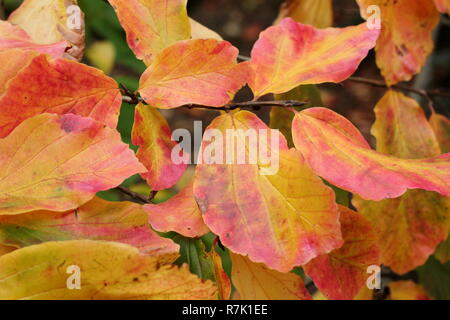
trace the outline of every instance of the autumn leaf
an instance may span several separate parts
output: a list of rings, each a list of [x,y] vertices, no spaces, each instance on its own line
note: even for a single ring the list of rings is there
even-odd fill
[[[418,0],[414,1],[404,0],[357,0],[361,10],[361,15],[367,19],[372,16],[367,10],[369,6],[378,6],[381,11],[381,33],[376,46],[376,62],[389,86],[402,81],[409,81],[416,74],[420,72],[433,48],[432,32],[439,21],[439,15],[432,0]]]
[[[117,83],[112,79],[104,75],[101,71],[76,62],[63,59],[50,60],[46,55],[38,55],[30,61],[28,53],[23,52],[22,56],[30,63],[21,68],[8,82],[3,93],[0,97],[0,137],[5,137],[18,125],[27,118],[43,113],[55,113],[60,114],[71,113],[92,118],[114,128],[116,127],[122,99]],[[0,55],[0,65],[8,65],[9,54]]]
[[[197,104],[218,107],[226,104],[233,98],[235,93],[246,83],[248,72],[247,63],[237,63],[238,50],[228,42],[211,39],[199,39],[182,41],[164,50],[156,56],[153,62],[141,77],[139,92],[146,102],[155,107],[168,109],[190,104]]]
[[[251,261],[246,257],[231,253],[232,265],[232,277],[233,283],[240,296],[240,300],[311,300],[311,297],[304,285],[303,279],[299,276],[293,273],[282,273],[268,268],[264,265],[259,263],[255,263]]]
[[[47,44],[40,44],[33,42],[33,40],[24,30],[17,26],[15,26],[6,21],[0,21],[0,52],[10,49],[19,48],[23,50],[32,50],[43,54],[47,54],[55,58],[59,58],[63,56],[67,45],[66,41],[60,41],[55,43]],[[2,69],[9,66],[7,65],[2,65]],[[24,64],[26,62],[21,62]]]
[[[277,94],[286,92],[300,85],[311,84],[317,84],[327,82],[341,82],[353,74],[370,49],[374,47],[379,31],[375,30],[369,30],[365,24],[343,28],[317,29],[311,26],[298,23],[290,18],[285,18],[278,24],[262,32],[252,51],[250,64],[252,71],[249,84],[257,98],[269,93]]]
[[[369,266],[381,264],[379,262],[380,250],[378,244],[378,240],[369,222],[361,215],[345,207],[340,206],[340,220],[344,242],[342,247],[333,251],[328,254],[317,257],[304,266],[304,270],[312,279],[320,291],[326,295],[329,299],[338,300],[350,300],[354,298],[365,285],[369,275],[367,272]]]
[[[448,0],[434,0],[436,6],[440,13],[446,13],[450,15],[450,1]]]
[[[150,65],[154,55],[158,54],[164,49],[172,45],[181,40],[185,40],[190,38],[191,34],[190,24],[186,8],[187,0],[108,0],[115,10],[121,24],[126,31],[128,44],[135,54],[137,58],[144,61],[147,66]]]
[[[392,300],[430,300],[426,292],[423,287],[417,284],[410,280],[399,281],[393,282],[388,285],[390,292],[389,299]]]
[[[193,190],[193,184],[191,181],[187,186],[171,199],[159,204],[149,204],[144,206],[144,210],[148,213],[148,218],[153,228],[158,231],[163,232],[167,232],[174,231],[186,237],[199,237],[204,235],[209,232],[208,227],[204,224],[201,212],[194,197]]]
[[[275,23],[275,24],[282,20],[283,18],[290,17],[296,21],[314,26],[318,28],[328,28],[333,26],[333,7],[332,0],[286,0],[282,5],[280,9],[279,15]]]
[[[41,300],[120,300],[204,299],[214,299],[217,290],[210,281],[203,282],[194,275],[190,274],[186,266],[179,268],[169,264],[164,260],[164,256],[147,256],[140,254],[136,248],[119,243],[84,240],[77,241],[49,242],[17,250],[0,258],[0,299]],[[81,282],[79,290],[69,290],[67,286],[70,274],[65,271],[71,266],[77,266],[80,270]]]
[[[78,60],[82,59],[85,46],[85,38],[84,15],[77,5],[77,0],[25,0],[18,9],[9,16],[8,21],[13,24],[19,26],[29,34],[34,43],[45,45],[49,45],[63,41],[66,45],[67,56]]]
[[[177,183],[185,171],[187,166],[184,162],[177,164],[172,159],[172,151],[178,143],[171,139],[172,134],[169,125],[166,120],[160,112],[154,108],[141,103],[136,106],[135,112],[135,116],[132,133],[132,143],[138,147],[137,156],[140,162],[149,170],[141,175],[147,182],[151,189],[157,191],[170,188]]]
[[[3,255],[7,254],[11,252],[12,252],[17,249],[18,248],[16,248],[12,246],[7,246],[0,244],[0,258]]]
[[[450,186],[448,182],[450,178],[450,153],[438,157],[423,159],[403,159],[379,153],[371,149],[359,131],[345,118],[326,108],[311,108],[296,114],[293,123],[293,137],[296,148],[301,151],[306,160],[316,173],[331,183],[343,189],[357,194],[367,200],[379,201],[388,198],[395,198],[400,196],[410,189],[421,189],[438,192],[445,196],[450,195]]]
[[[160,254],[173,254],[177,256],[179,246],[169,239],[163,238],[150,229],[146,213],[140,205],[129,202],[109,202],[98,198],[94,199],[77,209],[59,213],[47,211],[38,211],[19,215],[7,216],[0,216],[0,243],[19,247],[23,247],[50,241],[73,240],[101,240],[121,242],[136,247],[143,253],[151,255]]]
[[[372,128],[371,132],[377,141],[377,151],[383,153],[406,159],[417,159],[438,156],[441,154],[441,149],[432,128],[428,122],[423,110],[415,100],[397,91],[389,90],[377,104],[374,110],[376,116],[376,120]]]
[[[191,38],[194,39],[215,39],[220,41],[224,39],[219,35],[219,34],[203,25],[191,18],[189,18],[191,29]]]
[[[4,93],[7,88],[9,81],[13,78],[20,72],[35,58],[40,54],[34,51],[28,51],[24,52],[20,49],[8,49],[10,50],[0,51],[0,62],[5,62],[1,69],[0,76],[0,96]],[[0,110],[1,113],[1,107]]]
[[[246,130],[268,130],[267,126],[251,112],[242,111],[222,115],[213,121],[206,131],[219,130],[225,138],[227,130],[235,130],[237,141],[242,142],[241,146],[231,143],[235,138],[213,143],[205,136],[201,147],[202,153],[201,163],[197,166],[194,184],[194,194],[203,213],[203,219],[212,232],[220,236],[221,242],[233,252],[249,256],[252,261],[265,263],[268,267],[283,272],[289,272],[293,267],[305,264],[318,255],[326,253],[342,245],[338,213],[333,191],[325,185],[311,170],[297,151],[288,149],[285,138],[276,131],[269,131],[266,136],[260,136],[260,145],[266,145],[268,152],[273,152],[273,157],[279,158],[279,170],[272,173],[265,162],[261,159],[255,159],[249,150],[257,148],[256,142],[246,138]],[[237,160],[243,155],[248,159],[247,164],[238,164]],[[279,151],[271,147],[271,141],[279,141]],[[217,156],[222,153],[222,158]]]
[[[430,118],[430,124],[433,129],[435,133],[441,149],[444,154],[450,152],[450,120],[444,116],[439,114],[433,113]]]
[[[126,144],[122,143],[118,132],[90,119],[74,115],[62,115],[42,114],[26,120],[20,125],[6,138],[0,140],[0,148],[2,152],[0,158],[0,215],[11,215],[38,210],[63,211],[74,209],[92,199],[98,191],[107,190],[117,186],[133,174],[144,172],[145,168],[139,163],[133,153]]]
[[[450,229],[450,204],[449,199],[436,193],[422,190],[410,190],[399,198],[383,200],[379,202],[365,201],[355,195],[353,202],[360,212],[367,217],[374,227],[379,238],[381,249],[382,263],[400,274],[410,271],[423,264],[434,251],[439,243],[446,239]],[[404,159],[412,159],[432,157],[440,154],[440,149],[435,135],[423,111],[417,102],[399,92],[390,90],[386,94],[375,107],[376,121],[372,129],[372,134],[377,138],[377,151]]]

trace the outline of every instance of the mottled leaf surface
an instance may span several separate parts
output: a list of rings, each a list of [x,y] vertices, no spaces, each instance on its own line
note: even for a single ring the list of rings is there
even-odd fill
[[[49,242],[17,250],[0,258],[0,299],[41,300],[159,300],[215,299],[216,287],[210,282],[204,282],[190,273],[186,266],[179,268],[167,263],[164,256],[148,256],[140,254],[137,248],[118,243],[83,240],[77,241]],[[79,266],[81,274],[81,283],[80,290],[69,290],[66,285],[70,275],[66,271],[71,266]]]
[[[0,211],[0,215],[11,215],[38,210],[63,211],[74,209],[92,199],[97,192],[110,189],[117,186],[131,176],[146,169],[138,162],[133,152],[121,141],[119,133],[91,119],[73,115],[42,114],[26,120],[13,131],[7,138],[0,140]]]
[[[357,69],[360,63],[366,56],[369,50],[373,48],[380,30],[369,30],[365,24],[343,28],[316,29],[312,26],[298,23],[290,18],[285,18],[277,25],[269,28],[262,32],[252,51],[250,64],[252,71],[249,83],[256,97],[271,93],[279,94],[290,90],[300,85],[307,84],[317,84],[327,82],[341,82],[353,74]]]
[[[226,130],[237,130],[237,138],[213,143],[205,136],[202,144],[203,156],[202,163],[197,166],[194,187],[194,193],[202,211],[205,223],[214,233],[220,236],[221,242],[233,252],[249,256],[252,261],[265,263],[268,267],[283,272],[289,272],[293,267],[307,263],[313,258],[321,254],[327,253],[342,245],[337,206],[334,200],[334,193],[312,172],[298,151],[287,149],[286,140],[276,131],[269,131],[265,137],[261,134],[259,144],[263,145],[279,159],[279,171],[269,171],[268,163],[263,163],[262,158],[256,159],[250,150],[258,147],[254,139],[246,139],[245,131],[250,130],[268,130],[267,126],[252,113],[245,111],[235,113],[225,114],[215,119],[208,128],[218,130],[226,137]],[[271,140],[279,139],[279,151],[271,148]],[[238,164],[239,155],[245,156],[247,164]],[[241,142],[241,146],[231,144],[232,140]],[[218,151],[209,153],[210,148],[214,148]],[[227,160],[224,155],[233,156]]]

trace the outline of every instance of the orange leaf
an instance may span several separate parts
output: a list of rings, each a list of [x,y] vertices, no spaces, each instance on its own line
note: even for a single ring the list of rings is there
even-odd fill
[[[376,48],[376,60],[382,74],[389,85],[392,85],[402,81],[407,81],[411,80],[412,76],[420,72],[433,48],[432,30],[435,28],[439,20],[439,15],[432,0],[417,0],[413,1],[407,0],[357,0],[361,10],[361,15],[367,19],[370,15],[367,11],[369,6],[376,5],[380,7],[381,11],[381,33]]]
[[[76,241],[49,242],[20,249],[0,257],[0,299],[43,300],[189,300],[193,299],[206,300],[213,300],[217,295],[217,289],[211,281],[203,281],[196,276],[190,273],[186,265],[180,268],[170,264],[165,255],[148,256],[139,253],[136,248],[124,244],[113,242],[82,240]],[[80,278],[80,286],[78,290],[70,290],[71,281],[70,277],[75,275],[78,267]]]
[[[187,14],[186,5],[188,0],[107,0],[115,9],[121,24],[126,31],[128,44],[138,58],[144,61],[146,65],[150,65],[154,55],[158,54],[164,49],[181,40],[189,39],[191,34],[190,23]]]
[[[283,273],[269,269],[262,264],[252,262],[246,257],[231,253],[232,265],[232,280],[240,296],[240,300],[311,300],[311,297],[307,290],[301,277],[292,273]]]
[[[305,272],[310,276],[320,291],[324,293],[329,299],[349,300],[354,298],[365,285],[369,275],[367,272],[369,265],[380,265],[379,258],[380,250],[377,242],[378,240],[368,221],[361,215],[345,207],[340,206],[340,219],[344,243],[342,247],[333,251],[326,255],[322,255],[314,259],[306,265],[304,267]]]
[[[146,213],[140,205],[129,202],[109,202],[99,198],[95,198],[89,202],[75,210],[59,213],[47,211],[39,211],[11,216],[0,216],[0,242],[4,244],[23,247],[50,241],[73,240],[101,240],[121,242],[136,247],[143,253],[151,255],[160,254],[173,254],[175,259],[178,254],[179,246],[169,239],[163,238],[150,229]]]
[[[445,116],[433,113],[430,119],[430,123],[435,133],[442,151],[443,152],[445,153],[450,152],[450,120],[447,118]]]
[[[211,39],[204,40],[198,39],[180,42],[166,49],[156,56],[153,62],[141,77],[139,91],[146,102],[155,107],[169,109],[188,104],[198,104],[219,107],[226,104],[233,98],[235,93],[246,83],[248,70],[247,63],[237,64],[238,50],[228,42]]]
[[[423,287],[417,284],[410,280],[401,281],[393,282],[388,285],[390,290],[390,297],[389,295],[390,300],[430,300],[426,292]]]
[[[35,57],[39,55],[36,51],[30,51],[24,52],[20,49],[8,49],[10,50],[0,51],[0,62],[6,62],[2,65],[0,75],[0,95],[4,93],[7,88],[8,82],[9,81],[30,64],[30,63]],[[0,110],[1,113],[1,107]]]
[[[197,165],[194,187],[194,193],[202,211],[205,223],[215,234],[219,235],[222,243],[235,253],[246,255],[253,261],[262,262],[271,268],[283,272],[288,272],[294,267],[309,262],[312,258],[330,251],[342,245],[338,212],[333,191],[318,178],[306,164],[298,151],[288,149],[285,138],[276,131],[268,131],[266,137],[260,136],[259,144],[271,147],[270,141],[279,141],[280,152],[273,148],[267,151],[279,160],[279,170],[275,172],[268,172],[267,164],[262,163],[261,159],[243,164],[237,164],[236,158],[231,163],[223,157],[242,152],[246,158],[254,160],[249,150],[257,147],[258,142],[253,139],[246,139],[244,132],[248,130],[269,130],[265,124],[251,112],[241,111],[220,116],[213,121],[207,130],[216,129],[225,137],[227,130],[232,130],[243,143],[240,148],[229,139],[218,147],[215,153],[222,153],[222,159],[215,157],[219,164],[215,164],[208,152],[202,152],[203,158],[202,163]],[[201,150],[209,150],[218,143],[213,144],[205,137]]]
[[[88,118],[84,118],[74,115],[66,115],[42,114],[26,120],[20,125],[6,138],[0,140],[0,148],[2,152],[0,156],[0,215],[11,215],[38,210],[63,211],[74,209],[92,199],[97,192],[115,187],[132,175],[146,170],[137,160],[133,153],[126,144],[122,143],[118,132]]]
[[[177,183],[185,171],[187,166],[185,163],[175,164],[172,160],[171,156],[173,148],[178,144],[171,139],[171,130],[166,120],[159,111],[152,107],[140,103],[136,106],[135,113],[135,118],[132,133],[132,143],[140,148],[137,153],[138,158],[149,171],[141,175],[147,182],[152,190],[161,190],[170,188]]]
[[[186,237],[199,237],[204,235],[209,232],[208,227],[204,224],[201,212],[193,195],[193,183],[191,183],[179,193],[167,201],[156,205],[154,204],[145,205],[144,208],[147,212],[150,223],[155,230],[162,232],[167,232],[174,231]]]
[[[353,202],[360,212],[370,220],[378,235],[381,248],[382,263],[392,268],[395,272],[403,274],[425,263],[429,256],[435,251],[438,244],[447,238],[450,227],[450,206],[449,198],[443,197],[436,193],[422,190],[413,190],[408,192],[396,199],[389,199],[379,202],[365,201],[355,196]],[[439,155],[440,149],[436,137],[421,108],[416,101],[398,92],[388,91],[375,108],[376,118],[372,131],[377,140],[377,151],[406,159],[423,158]]]
[[[27,66],[22,68],[7,84],[4,92],[0,97],[0,137],[4,137],[25,119],[44,112],[62,114],[71,113],[83,116],[88,116],[109,126],[115,128],[117,124],[119,111],[122,101],[121,95],[116,82],[98,70],[76,62],[63,59],[50,60],[44,55],[38,55]],[[7,65],[9,55],[0,55],[0,65]],[[27,52],[22,52],[23,56],[27,58]]]
[[[55,58],[59,58],[63,56],[65,52],[67,45],[66,41],[60,41],[55,43],[47,44],[39,44],[33,41],[33,40],[24,30],[17,26],[15,26],[10,23],[6,21],[0,21],[0,51],[5,51],[3,50],[10,49],[19,48],[23,50],[31,50],[36,51],[43,54],[48,54]],[[8,67],[6,64],[2,64],[2,68]]]
[[[409,189],[421,189],[438,192],[446,196],[450,195],[450,154],[443,155],[435,158],[419,159],[402,159],[379,153],[371,149],[358,130],[345,118],[326,108],[311,108],[296,114],[293,123],[293,137],[296,148],[301,151],[303,155],[315,172],[331,183],[341,188],[359,195],[364,199],[377,201],[387,198],[395,198],[402,195]]]
[[[277,25],[269,28],[262,32],[252,51],[250,64],[253,72],[249,84],[257,98],[269,93],[284,93],[300,85],[309,84],[315,84],[327,82],[341,82],[353,74],[370,49],[374,47],[380,30],[369,30],[365,24],[340,29],[332,28],[320,30],[308,25],[304,25],[296,22],[290,18],[285,18]]]
[[[283,18],[290,17],[296,21],[304,24],[308,24],[314,26],[318,28],[325,28],[332,27],[333,23],[333,7],[332,0],[286,0],[281,6],[279,15],[275,23],[277,23],[283,19]]]

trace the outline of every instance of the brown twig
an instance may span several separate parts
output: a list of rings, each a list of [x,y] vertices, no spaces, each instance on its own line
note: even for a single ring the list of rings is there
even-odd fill
[[[148,198],[143,195],[130,190],[124,187],[120,186],[118,187],[115,188],[115,189],[135,200],[140,203],[144,204],[148,204],[152,203],[153,198],[149,197]]]
[[[391,88],[408,92],[415,93],[424,97],[428,100],[430,104],[430,108],[434,111],[432,105],[432,101],[431,97],[436,96],[444,97],[450,99],[450,92],[443,92],[439,89],[435,89],[429,90],[419,89],[404,85],[392,85]],[[389,88],[389,87],[383,80],[379,80],[360,77],[351,77],[346,80],[350,81],[370,85],[378,87]],[[238,55],[238,59],[242,61],[249,61],[250,59],[248,56]]]
[[[182,106],[179,108],[198,109],[205,109],[219,111],[229,111],[237,109],[248,109],[246,108],[254,109],[258,109],[262,107],[283,107],[287,108],[294,107],[301,107],[307,104],[307,102],[303,102],[292,100],[283,100],[279,101],[253,101],[232,103],[225,105],[221,107],[214,107],[195,104],[190,104]],[[123,98],[123,102],[133,104],[143,102],[142,98],[134,96],[124,95]]]

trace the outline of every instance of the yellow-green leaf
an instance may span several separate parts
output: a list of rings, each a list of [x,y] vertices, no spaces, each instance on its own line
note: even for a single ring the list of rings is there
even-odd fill
[[[124,300],[193,299],[214,299],[216,292],[215,286],[209,281],[204,282],[188,271],[187,266],[180,268],[167,263],[163,256],[148,256],[140,254],[136,248],[119,243],[84,240],[77,241],[49,242],[20,249],[0,257],[0,299],[43,300]],[[74,275],[78,268],[81,281],[79,290],[70,290],[68,284],[72,284],[69,276]]]

